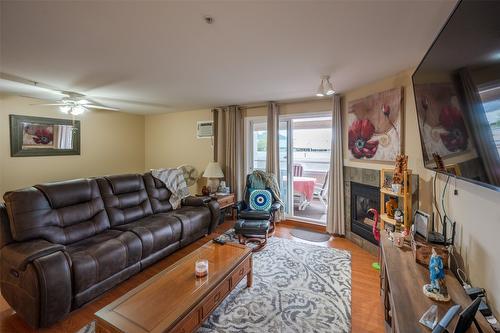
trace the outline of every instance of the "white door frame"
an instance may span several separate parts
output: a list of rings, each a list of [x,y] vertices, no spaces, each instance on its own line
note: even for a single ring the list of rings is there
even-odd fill
[[[289,143],[287,148],[288,152],[288,175],[287,173],[288,188],[290,191],[287,198],[288,204],[290,208],[289,212],[285,213],[285,218],[298,221],[324,226],[327,222],[323,223],[315,219],[306,218],[293,215],[294,210],[293,203],[293,160],[293,134],[292,123],[293,119],[307,118],[322,117],[327,117],[332,115],[330,111],[324,111],[322,112],[306,113],[290,114],[284,115],[280,115],[280,121],[288,121],[288,131]]]
[[[279,121],[287,121],[287,174],[288,198],[285,198],[290,211],[285,213],[285,218],[293,220],[315,224],[323,226],[326,224],[317,220],[293,215],[294,208],[293,204],[293,134],[292,123],[293,119],[323,117],[331,116],[331,111],[322,111],[324,112],[305,113],[287,114],[279,116]],[[244,156],[245,171],[247,175],[253,171],[253,134],[252,127],[254,123],[267,123],[267,117],[265,116],[244,117],[244,145],[246,149]]]

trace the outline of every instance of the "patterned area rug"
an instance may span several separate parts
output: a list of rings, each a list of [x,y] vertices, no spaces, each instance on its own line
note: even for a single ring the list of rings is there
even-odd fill
[[[350,332],[351,314],[351,257],[348,251],[320,247],[299,242],[274,237],[269,240],[265,249],[254,254],[254,284],[252,288],[246,288],[245,278],[221,304],[204,324],[197,333],[231,332]]]
[[[351,332],[351,254],[347,251],[317,246],[295,241],[272,237],[265,248],[261,251],[253,254],[254,283],[252,288],[246,288],[246,278],[242,281],[220,305],[198,331],[198,333],[254,332],[258,333],[269,332],[329,332]],[[94,329],[89,327],[92,323],[77,333],[93,333]]]

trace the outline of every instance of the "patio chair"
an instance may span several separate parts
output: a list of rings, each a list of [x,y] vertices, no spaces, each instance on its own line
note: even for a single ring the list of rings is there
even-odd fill
[[[303,176],[303,165],[298,163],[294,163],[293,166],[293,176],[295,177],[299,177]]]
[[[325,207],[326,209],[328,202],[328,189],[329,173],[327,170],[323,184],[320,186],[315,186],[315,189],[313,193],[313,198],[316,198],[320,200],[320,201]]]
[[[295,207],[296,205],[299,210],[303,210],[306,208],[304,207],[307,202],[305,199],[304,195],[301,193],[295,192],[293,195],[293,202]],[[296,177],[302,177],[303,175],[303,171],[304,169],[302,164],[298,163],[294,163],[293,166],[293,176]]]

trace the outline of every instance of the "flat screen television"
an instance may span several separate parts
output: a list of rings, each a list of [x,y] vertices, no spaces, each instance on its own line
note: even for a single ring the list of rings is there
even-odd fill
[[[500,191],[500,1],[486,1],[462,0],[458,4],[412,76],[418,123],[425,167],[440,172],[458,177]]]

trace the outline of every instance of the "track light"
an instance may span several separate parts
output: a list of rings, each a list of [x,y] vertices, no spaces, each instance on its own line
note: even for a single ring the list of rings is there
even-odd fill
[[[321,78],[321,82],[316,94],[316,96],[320,97],[333,95],[335,92],[333,89],[333,87],[329,80],[329,76],[327,75],[323,75]]]

